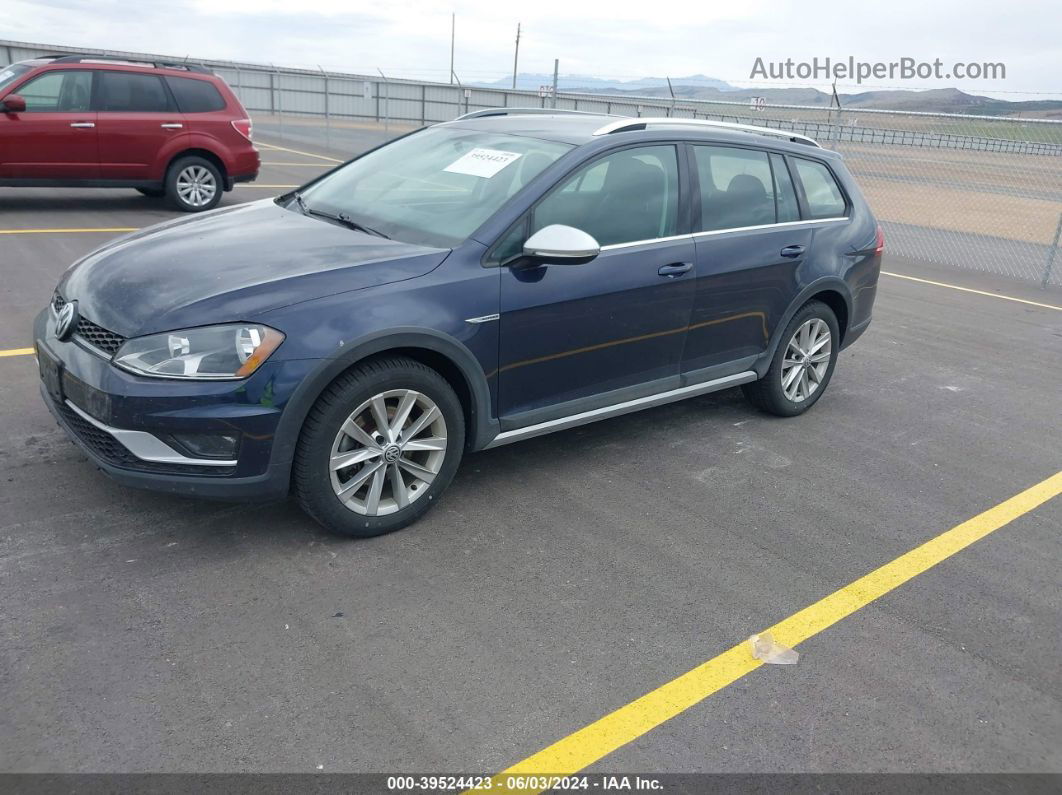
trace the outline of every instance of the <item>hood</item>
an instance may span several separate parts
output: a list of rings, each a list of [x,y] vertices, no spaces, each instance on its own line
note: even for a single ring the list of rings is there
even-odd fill
[[[164,223],[115,240],[87,256],[65,273],[58,290],[68,300],[77,299],[83,317],[126,337],[214,323],[247,320],[272,309],[324,296],[417,277],[433,270],[447,257],[449,250],[402,243],[367,234],[280,207],[269,199]]]

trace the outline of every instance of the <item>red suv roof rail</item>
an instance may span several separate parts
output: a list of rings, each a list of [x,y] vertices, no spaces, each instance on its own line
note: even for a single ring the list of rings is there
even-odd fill
[[[212,71],[201,65],[183,62],[173,62],[146,60],[139,60],[135,58],[124,58],[117,56],[83,54],[81,55],[53,55],[43,56],[38,60],[49,60],[53,63],[71,63],[94,62],[150,66],[156,68],[180,69],[203,74],[213,74]]]

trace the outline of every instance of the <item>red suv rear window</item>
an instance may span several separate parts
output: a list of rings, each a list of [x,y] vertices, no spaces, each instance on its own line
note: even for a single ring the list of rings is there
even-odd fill
[[[226,103],[219,91],[211,82],[189,78],[166,76],[165,79],[173,94],[182,113],[192,113],[216,111],[225,109]]]

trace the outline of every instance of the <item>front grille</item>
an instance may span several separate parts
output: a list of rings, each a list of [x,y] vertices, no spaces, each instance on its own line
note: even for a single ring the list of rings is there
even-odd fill
[[[126,338],[108,330],[82,317],[78,321],[75,331],[75,335],[91,346],[110,355],[115,354],[126,340]]]
[[[119,350],[126,338],[102,327],[83,317],[79,318],[74,334],[87,344],[99,351],[111,356]],[[54,312],[58,314],[67,303],[66,299],[56,291],[51,304]]]
[[[235,467],[220,467],[161,463],[141,460],[132,454],[129,450],[110,434],[90,423],[64,403],[60,404],[49,400],[67,427],[90,452],[112,466],[147,472],[171,474],[198,475],[221,477],[233,474]]]

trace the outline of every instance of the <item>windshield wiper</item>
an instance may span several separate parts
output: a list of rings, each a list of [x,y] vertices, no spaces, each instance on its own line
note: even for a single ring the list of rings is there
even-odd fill
[[[310,211],[303,197],[299,191],[294,191],[293,196],[299,209],[303,215],[309,215]]]
[[[321,217],[341,224],[351,229],[364,232],[386,239],[391,239],[388,235],[378,230],[356,221],[347,214],[343,212],[333,214],[320,210],[307,207],[306,212],[309,214]],[[305,206],[303,203],[299,206]]]

